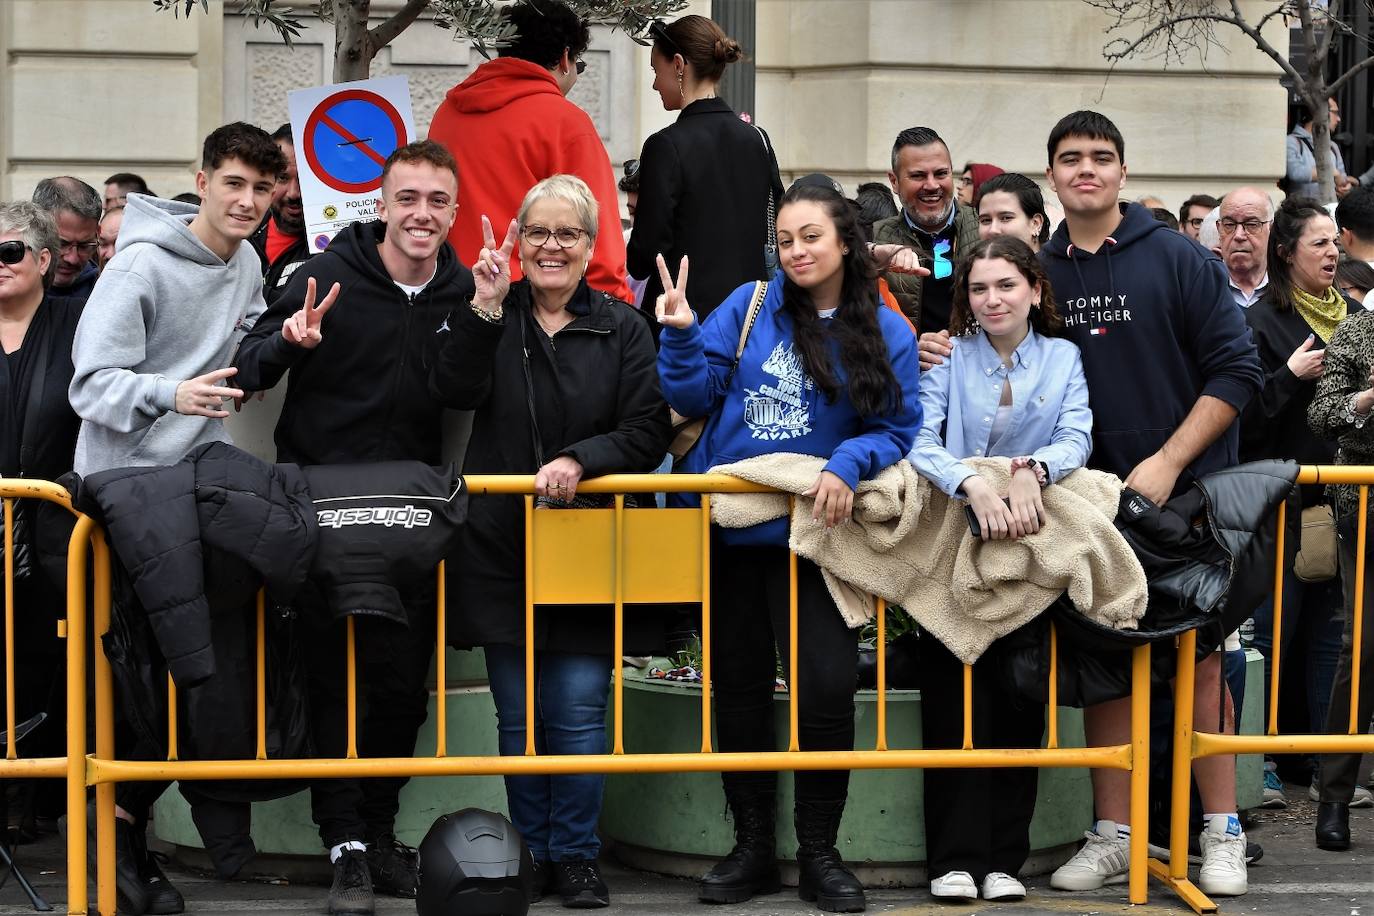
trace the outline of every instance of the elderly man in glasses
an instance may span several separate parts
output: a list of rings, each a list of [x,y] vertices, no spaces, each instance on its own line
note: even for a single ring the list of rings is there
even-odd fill
[[[1227,194],[1221,202],[1217,228],[1220,238],[1220,254],[1227,268],[1230,292],[1238,305],[1247,309],[1260,298],[1268,284],[1267,265],[1267,249],[1274,211],[1272,201],[1264,191],[1253,187],[1241,187]]]
[[[37,184],[31,201],[51,214],[57,225],[60,242],[60,254],[52,268],[51,293],[55,296],[84,300],[88,298],[100,272],[94,262],[98,249],[98,228],[103,206],[101,196],[93,187],[74,177],[64,176],[44,179]]]

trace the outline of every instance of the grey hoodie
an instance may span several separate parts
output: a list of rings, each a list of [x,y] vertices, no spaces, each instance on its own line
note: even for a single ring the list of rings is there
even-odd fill
[[[198,444],[230,440],[221,420],[175,413],[175,391],[180,382],[229,365],[236,345],[265,309],[259,258],[247,240],[226,264],[188,229],[197,207],[131,193],[114,256],[99,277],[76,331],[73,349],[74,375],[69,390],[71,406],[82,419],[74,463],[75,472],[85,475],[114,467],[173,465]]]

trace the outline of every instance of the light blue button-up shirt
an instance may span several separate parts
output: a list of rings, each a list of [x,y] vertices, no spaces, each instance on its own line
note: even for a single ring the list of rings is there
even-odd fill
[[[1011,370],[1006,367],[983,332],[952,340],[953,352],[942,364],[922,373],[919,392],[924,417],[909,459],[919,472],[953,497],[965,479],[976,474],[961,458],[992,456],[1010,457],[1031,456],[1046,464],[1051,481],[1057,481],[1085,464],[1091,450],[1092,417],[1079,349],[1067,339],[1043,337],[1032,329],[1013,353]],[[997,443],[988,443],[1004,384],[1009,379],[1012,391],[1012,419]]]

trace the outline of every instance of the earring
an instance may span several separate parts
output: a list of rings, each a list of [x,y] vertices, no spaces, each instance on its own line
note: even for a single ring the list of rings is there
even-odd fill
[[[847,256],[849,255],[850,251],[851,250],[847,247],[843,247],[845,248],[842,248],[842,255]]]
[[[680,99],[685,100],[684,78],[682,71],[677,71],[677,82],[678,80]]]

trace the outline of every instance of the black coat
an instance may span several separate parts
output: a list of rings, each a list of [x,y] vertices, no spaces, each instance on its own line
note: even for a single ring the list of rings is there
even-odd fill
[[[529,348],[535,408],[546,461],[565,454],[578,460],[587,479],[615,472],[650,472],[660,464],[670,440],[668,409],[661,396],[652,339],[644,317],[630,306],[581,284],[568,308],[577,316],[550,341],[530,313],[532,302],[528,280],[512,285],[500,324],[486,322],[465,305],[453,313],[432,381],[437,397],[476,411],[463,473],[468,474],[533,474],[538,470],[522,358],[522,328]],[[468,518],[449,569],[448,635],[451,645],[462,648],[492,644],[521,645],[524,641],[524,512],[522,496],[475,496],[469,501]],[[610,613],[604,609],[544,610],[537,614],[537,646],[572,652],[609,652],[611,641]],[[656,638],[638,627],[657,628],[647,614],[627,615],[626,651],[636,655]]]
[[[1270,296],[1265,296],[1244,312],[1260,357],[1265,377],[1263,388],[1247,405],[1240,418],[1240,456],[1243,462],[1265,459],[1293,460],[1302,465],[1335,464],[1336,443],[1317,436],[1310,430],[1307,419],[1308,408],[1315,394],[1318,379],[1300,380],[1287,368],[1287,360],[1313,331],[1296,310],[1278,311]],[[1314,505],[1320,498],[1321,485],[1303,486],[1303,505]],[[1314,342],[1314,350],[1327,344],[1318,337]],[[1357,302],[1349,305],[1353,313],[1362,309]]]
[[[742,121],[724,100],[714,98],[695,101],[682,110],[676,122],[647,138],[641,152],[640,187],[633,231],[627,246],[627,268],[632,276],[648,280],[643,307],[652,312],[656,298],[663,290],[654,258],[662,252],[674,278],[684,253],[690,257],[687,299],[701,321],[743,282],[767,279],[763,250],[768,237],[767,216],[770,189],[778,202],[784,194],[775,157],[760,130]]]
[[[67,393],[74,371],[71,353],[75,331],[85,304],[84,300],[46,296],[33,316],[16,359],[0,358],[0,476],[55,481],[71,470],[80,420],[69,404]],[[74,524],[74,516],[63,508],[46,501],[33,501],[25,506],[27,536],[41,567],[54,587],[65,588],[65,550]],[[30,395],[35,383],[41,384],[35,416],[27,417]],[[34,379],[41,352],[47,363],[41,380]]]
[[[205,560],[210,551],[220,551],[247,564],[264,582],[275,600],[288,603],[306,580],[316,546],[316,514],[299,467],[270,465],[225,443],[208,443],[193,450],[174,466],[112,469],[85,477],[76,487],[76,506],[100,521],[142,607],[175,682],[182,688],[200,683],[215,674]],[[244,589],[250,598],[260,584],[254,579]]]
[[[414,459],[430,466],[440,464],[442,404],[429,396],[428,377],[437,347],[438,333],[450,311],[470,298],[474,289],[470,270],[460,265],[447,242],[441,246],[434,279],[412,300],[394,284],[377,251],[386,225],[374,221],[351,225],[334,238],[328,249],[294,271],[287,286],[245,337],[235,357],[235,385],[251,392],[273,387],[289,369],[288,389],[275,433],[278,461],[305,465]],[[282,325],[304,302],[308,278],[316,278],[318,303],[336,281],[341,284],[340,297],[321,323],[322,342],[312,351],[293,346],[281,336]]]

